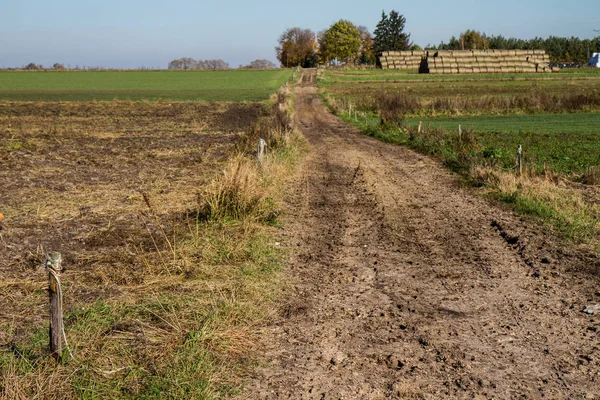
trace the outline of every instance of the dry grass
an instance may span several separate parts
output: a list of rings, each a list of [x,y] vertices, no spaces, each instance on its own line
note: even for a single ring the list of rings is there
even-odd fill
[[[525,170],[522,176],[488,167],[475,166],[471,169],[470,176],[480,182],[484,183],[485,192],[511,204],[520,212],[538,216],[550,223],[567,237],[581,243],[588,243],[595,247],[599,247],[598,239],[600,232],[600,204],[587,201],[582,191],[574,188],[568,180],[550,171],[543,175]]]
[[[260,320],[268,316],[280,286],[276,273],[281,259],[272,237],[279,202],[283,194],[283,181],[299,158],[304,144],[299,136],[280,123],[280,115],[260,111],[253,105],[212,104],[200,112],[197,106],[136,103],[97,103],[72,105],[14,104],[0,112],[1,134],[12,146],[0,150],[0,158],[9,190],[0,194],[5,220],[0,230],[0,246],[4,247],[0,268],[3,274],[0,325],[0,398],[163,398],[168,393],[171,398],[215,398],[235,392],[241,371],[250,362],[249,353]],[[75,358],[58,363],[48,356],[46,276],[38,267],[48,250],[62,251],[67,270],[63,273],[66,334]],[[244,143],[255,131],[271,134],[268,160],[259,166]]]

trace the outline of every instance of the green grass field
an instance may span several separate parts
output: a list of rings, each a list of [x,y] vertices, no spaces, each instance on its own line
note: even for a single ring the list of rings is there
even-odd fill
[[[337,99],[348,101],[360,109],[377,110],[377,97],[382,94],[399,95],[412,105],[406,114],[407,117],[444,116],[451,115],[502,114],[546,112],[600,112],[600,73],[594,69],[582,69],[577,72],[550,74],[492,74],[432,75],[401,71],[364,70],[358,71],[325,70],[319,75],[319,85],[322,91]]]
[[[422,120],[425,126],[440,127],[448,131],[458,132],[459,125],[464,129],[469,129],[475,132],[480,144],[495,156],[507,166],[511,166],[514,162],[514,153],[519,144],[523,145],[529,162],[539,169],[543,169],[544,164],[552,167],[556,172],[575,173],[583,173],[589,165],[600,165],[600,113],[579,113],[577,114],[550,114],[444,117],[426,119]],[[408,119],[406,123],[413,127],[418,125],[420,119]]]
[[[203,71],[86,71],[40,72],[18,71],[0,72],[0,101],[68,101],[153,100],[192,101],[261,101],[266,99],[292,76],[294,70],[288,69],[281,70]]]
[[[522,144],[525,150],[527,165],[541,171],[547,166],[560,173],[581,174],[590,166],[600,165],[600,71],[593,69],[581,69],[557,74],[509,74],[433,75],[409,73],[402,71],[363,70],[355,71],[328,70],[321,73],[319,80],[321,92],[326,101],[335,103],[339,111],[347,110],[347,103],[370,116],[367,122],[348,120],[376,136],[373,130],[389,128],[379,126],[379,96],[383,93],[398,98],[405,125],[415,128],[421,120],[424,125],[443,129],[451,135],[458,130],[458,125],[475,133],[481,152],[477,157],[491,156],[499,166],[512,167],[517,145]],[[389,140],[402,143],[409,139],[403,134],[386,135]]]

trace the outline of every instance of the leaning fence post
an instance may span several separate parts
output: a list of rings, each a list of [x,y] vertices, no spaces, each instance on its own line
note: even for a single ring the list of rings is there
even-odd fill
[[[62,270],[62,258],[60,253],[52,252],[47,254],[45,266],[49,276],[49,289],[50,311],[50,323],[49,334],[51,355],[58,360],[61,358],[62,352],[63,321],[62,302],[62,292],[60,278],[60,274]]]
[[[517,154],[517,158],[516,171],[519,176],[522,174],[522,145],[520,144],[518,145]]]
[[[259,138],[258,143],[257,155],[257,159],[258,163],[262,163],[264,157],[266,153],[266,146],[267,144],[265,140],[261,138]]]
[[[459,125],[458,131],[458,135],[459,143],[463,142],[462,141],[462,129],[460,123]]]
[[[422,121],[419,121],[418,129],[418,133],[420,136],[422,129]]]

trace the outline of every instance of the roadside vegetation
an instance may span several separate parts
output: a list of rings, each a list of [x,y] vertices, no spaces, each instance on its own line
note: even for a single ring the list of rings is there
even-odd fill
[[[356,77],[377,75],[382,71],[321,71],[319,81],[322,97],[331,110],[345,121],[358,127],[366,134],[388,142],[403,144],[440,158],[447,166],[463,175],[469,183],[486,195],[510,205],[520,212],[538,217],[573,241],[599,247],[600,219],[600,199],[593,185],[600,183],[600,143],[597,138],[600,121],[600,75],[585,70],[582,82],[573,79],[574,75],[556,76],[551,80],[517,81],[501,74],[494,77],[467,76],[459,83],[452,80],[431,82],[425,77],[398,72],[387,74],[399,82],[380,86],[368,80],[356,81]],[[515,168],[517,145],[523,145],[523,173],[519,176]]]
[[[137,398],[220,398],[237,392],[244,371],[253,364],[252,349],[260,322],[269,316],[282,284],[276,275],[283,257],[274,239],[285,182],[307,146],[289,122],[293,94],[284,87],[266,102],[217,103],[119,102],[3,103],[0,107],[0,161],[4,188],[0,196],[4,220],[0,226],[0,239],[6,249],[0,262],[3,275],[0,322],[0,398],[15,399],[66,398],[98,399]],[[66,269],[62,275],[65,309],[65,330],[72,357],[66,350],[58,363],[48,354],[47,275],[41,266],[47,251],[61,251]],[[268,157],[261,165],[256,162],[256,144],[259,137],[267,139]]]

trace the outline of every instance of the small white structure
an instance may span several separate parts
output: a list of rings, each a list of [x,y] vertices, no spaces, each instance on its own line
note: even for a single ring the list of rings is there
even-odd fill
[[[591,58],[589,59],[588,64],[589,66],[593,67],[600,68],[600,53],[593,53]]]

